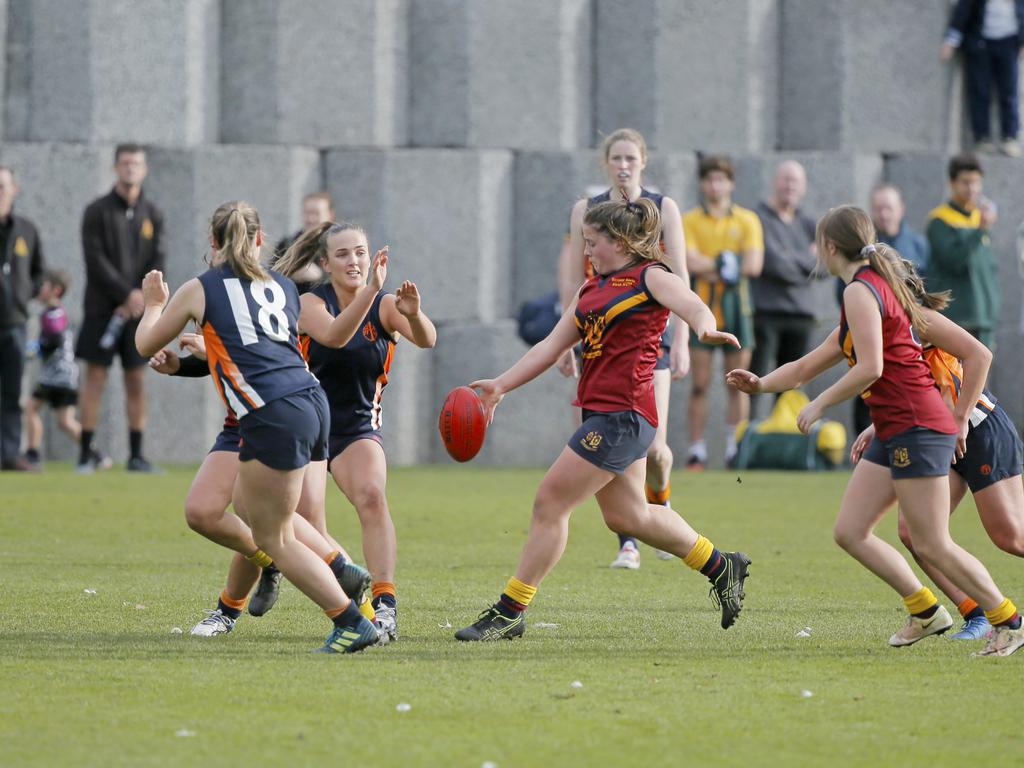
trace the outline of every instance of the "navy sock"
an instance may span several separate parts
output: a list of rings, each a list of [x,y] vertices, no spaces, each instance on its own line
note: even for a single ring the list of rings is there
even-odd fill
[[[80,456],[79,463],[87,463],[90,457],[90,450],[92,446],[92,442],[94,435],[94,431],[82,429],[80,437]]]
[[[707,562],[699,571],[708,578],[713,584],[725,570],[727,566],[725,559],[717,548],[713,548],[710,556]]]
[[[635,549],[636,547],[636,541],[634,537],[622,534],[618,534],[618,537],[620,545],[620,549],[628,543],[632,543]]]
[[[142,458],[142,448],[143,432],[139,430],[131,430],[129,434],[130,450],[130,454],[131,458]]]
[[[376,609],[382,604],[393,609],[397,609],[397,601],[396,596],[386,593],[374,598],[371,602],[372,606]]]
[[[344,566],[346,565],[346,561],[340,553],[328,564],[336,578],[341,578],[344,572]]]
[[[350,601],[348,606],[343,612],[332,618],[334,625],[339,628],[349,627],[350,628],[357,625],[363,617],[354,601]]]
[[[502,593],[498,601],[494,606],[501,614],[507,618],[513,619],[517,617],[526,610],[527,606],[523,605],[506,594]]]
[[[1007,626],[1011,629],[1016,630],[1021,628],[1022,622],[1022,616],[1018,613],[1009,621],[1004,623],[1004,626]]]
[[[218,610],[224,615],[234,620],[238,619],[242,613],[241,609],[237,609],[226,605],[220,598],[218,601]]]
[[[969,621],[976,618],[985,618],[984,610],[979,606],[977,606],[962,618],[966,621]]]
[[[939,603],[936,604],[921,612],[913,614],[912,615],[918,618],[925,619],[931,618],[935,614],[939,607]]]

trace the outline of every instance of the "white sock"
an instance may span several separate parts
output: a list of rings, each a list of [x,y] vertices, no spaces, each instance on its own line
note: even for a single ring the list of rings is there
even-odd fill
[[[705,440],[701,439],[693,442],[690,447],[689,452],[690,457],[692,457],[703,463],[706,463],[707,457],[707,450]]]
[[[737,452],[736,429],[736,425],[726,425],[726,446],[725,457],[726,461],[731,460]]]

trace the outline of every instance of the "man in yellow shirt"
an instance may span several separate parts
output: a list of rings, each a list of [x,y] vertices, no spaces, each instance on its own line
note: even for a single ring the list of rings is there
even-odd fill
[[[740,368],[746,369],[750,362],[754,339],[748,279],[760,274],[763,265],[764,249],[762,226],[756,214],[733,203],[734,171],[730,158],[723,156],[705,156],[700,160],[699,175],[703,204],[682,215],[687,251],[687,262],[693,289],[715,314],[719,329],[734,334],[743,346],[741,350],[723,350],[724,371]],[[715,348],[703,344],[691,335],[691,375],[692,389],[689,405],[690,450],[686,466],[691,469],[704,469],[707,464],[707,450],[704,436],[707,417],[707,394],[711,379],[712,357]],[[738,423],[749,416],[749,397],[731,386],[727,391],[726,426],[726,463],[732,461],[736,451],[735,430]]]

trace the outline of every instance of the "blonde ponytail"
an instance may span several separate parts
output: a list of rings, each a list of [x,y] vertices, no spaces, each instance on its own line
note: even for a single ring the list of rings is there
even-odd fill
[[[260,249],[255,243],[261,228],[258,213],[251,205],[243,201],[231,201],[218,207],[211,218],[210,227],[210,234],[217,252],[230,267],[236,276],[253,281],[266,280],[269,276],[260,264]]]

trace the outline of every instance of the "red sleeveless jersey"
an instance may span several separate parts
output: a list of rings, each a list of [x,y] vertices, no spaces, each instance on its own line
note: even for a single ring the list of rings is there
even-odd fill
[[[885,440],[914,427],[921,427],[945,434],[956,434],[956,424],[937,387],[929,366],[922,356],[923,349],[913,330],[908,316],[887,281],[867,265],[855,274],[854,280],[868,286],[879,305],[882,317],[883,370],[880,378],[860,395],[867,404],[879,439]],[[851,367],[856,363],[856,356],[845,313],[845,307],[841,307],[839,344]]]
[[[575,405],[597,412],[636,411],[655,427],[658,423],[653,386],[653,375],[662,335],[670,312],[654,300],[647,288],[645,274],[649,268],[664,269],[663,265],[645,261],[605,276],[593,276],[581,288],[575,314],[576,323],[582,338],[582,368]]]

